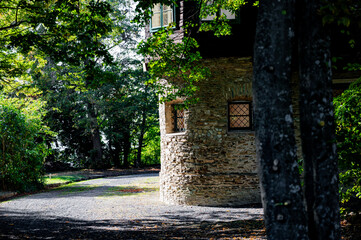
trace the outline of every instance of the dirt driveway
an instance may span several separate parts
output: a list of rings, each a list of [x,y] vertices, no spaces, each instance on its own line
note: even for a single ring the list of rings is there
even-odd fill
[[[169,206],[159,201],[158,173],[154,173],[95,179],[71,184],[49,191],[15,199],[0,204],[0,239],[134,239],[264,239],[264,228],[261,208],[226,208],[183,206]]]

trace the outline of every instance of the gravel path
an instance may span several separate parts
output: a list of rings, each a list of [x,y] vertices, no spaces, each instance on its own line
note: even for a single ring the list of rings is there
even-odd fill
[[[0,239],[133,239],[264,239],[264,229],[261,208],[228,208],[181,206],[169,206],[159,201],[159,195],[158,174],[142,174],[136,175],[114,177],[90,180],[69,185],[50,191],[36,194],[0,203]]]

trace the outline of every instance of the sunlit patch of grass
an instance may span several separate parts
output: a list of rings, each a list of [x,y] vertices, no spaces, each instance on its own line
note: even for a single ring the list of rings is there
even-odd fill
[[[81,175],[73,174],[75,175],[71,175],[55,176],[50,176],[52,175],[45,176],[44,180],[46,185],[55,184],[60,184],[77,181],[85,178],[85,176]]]
[[[98,185],[79,185],[76,183],[73,183],[69,184],[56,188],[56,190],[60,190],[60,194],[62,195],[66,195],[80,192],[89,191],[94,189],[100,186]]]
[[[158,186],[159,185],[159,181],[160,181],[158,176],[156,177],[150,177],[145,179],[141,179],[133,182],[133,184],[145,186],[150,187],[154,186]]]
[[[101,196],[107,197],[114,196],[127,196],[134,195],[151,192],[159,191],[159,188],[155,187],[149,188],[151,187],[132,186],[119,186],[115,187],[108,188],[105,194]]]

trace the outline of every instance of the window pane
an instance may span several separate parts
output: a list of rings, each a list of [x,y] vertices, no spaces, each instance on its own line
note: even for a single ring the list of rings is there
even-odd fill
[[[229,106],[229,128],[232,129],[251,129],[252,127],[251,113],[252,114],[251,104],[247,102],[245,103],[240,102],[236,102],[234,103],[230,103]]]
[[[221,9],[221,15],[224,15],[222,14],[226,15],[226,18],[232,20],[232,19],[236,19],[236,18],[235,14],[229,11],[230,10]]]
[[[178,110],[176,111],[177,117],[177,118],[182,117],[184,117],[184,109],[180,110]]]
[[[230,113],[231,117],[233,115],[249,115],[249,104],[244,104],[241,103],[237,104],[230,104]]]
[[[153,15],[151,21],[151,28],[154,28],[161,27],[161,11],[160,4],[156,4],[152,10],[153,10]]]
[[[185,129],[184,118],[178,118],[177,121],[177,130],[180,131],[184,131]]]
[[[171,6],[163,5],[163,11],[172,10],[172,7]]]
[[[152,26],[150,27],[154,28],[162,26],[161,25],[161,20],[160,15],[161,17],[160,13],[156,13],[158,14],[153,14],[152,19]]]
[[[250,128],[250,120],[248,116],[237,116],[235,117],[230,117],[230,127],[233,128]]]
[[[161,10],[161,5],[162,4],[158,3],[154,5],[153,10],[152,8],[153,13],[159,13]]]
[[[181,132],[185,131],[185,120],[184,116],[185,114],[185,110],[183,109],[178,109],[182,106],[175,104],[173,105],[172,106],[173,110],[172,123],[173,121],[174,132]]]
[[[163,26],[167,26],[173,22],[173,12],[171,8],[170,8],[166,10],[165,9],[164,7],[163,9]]]
[[[183,131],[185,130],[184,115],[184,109],[180,110],[176,110],[177,122],[177,130],[179,131]]]

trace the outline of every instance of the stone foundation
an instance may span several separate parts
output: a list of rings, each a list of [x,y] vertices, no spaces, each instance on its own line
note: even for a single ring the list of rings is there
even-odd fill
[[[237,206],[245,204],[260,202],[260,194],[257,171],[254,131],[250,130],[242,130],[232,131],[228,130],[228,102],[235,100],[252,100],[251,88],[252,74],[251,58],[218,58],[205,60],[204,64],[213,72],[210,78],[198,84],[200,89],[198,93],[199,102],[189,108],[185,116],[186,131],[179,133],[172,132],[171,115],[173,114],[170,107],[173,102],[160,105],[161,147],[161,176],[160,188],[161,200],[170,204],[203,205],[208,206]]]

